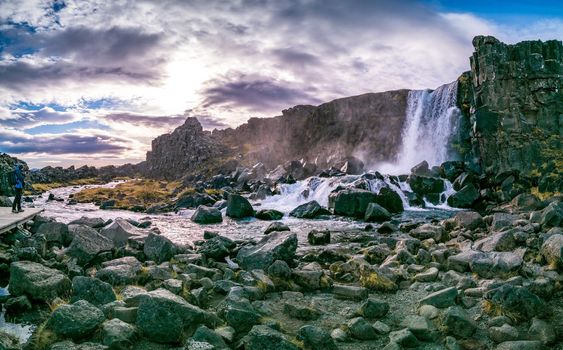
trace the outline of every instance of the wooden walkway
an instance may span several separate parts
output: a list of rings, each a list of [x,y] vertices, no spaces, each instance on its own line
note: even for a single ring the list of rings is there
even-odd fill
[[[37,215],[43,211],[43,209],[31,208],[24,208],[24,212],[15,214],[11,212],[11,207],[0,207],[0,234],[9,231],[14,228],[32,219]]]

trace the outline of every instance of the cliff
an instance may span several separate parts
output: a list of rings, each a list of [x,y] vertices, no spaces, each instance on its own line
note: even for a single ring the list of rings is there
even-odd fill
[[[515,170],[524,175],[537,179],[545,190],[561,190],[561,174],[563,163],[563,153],[561,149],[561,118],[563,114],[563,93],[562,89],[563,67],[563,47],[561,41],[526,41],[513,45],[507,45],[490,36],[477,36],[473,41],[475,51],[470,59],[471,71],[460,78],[459,98],[460,106],[466,117],[470,118],[472,129],[470,134],[472,147],[471,154],[480,164],[483,169],[490,173],[506,172]]]
[[[408,90],[398,90],[379,93],[371,93],[339,99],[317,106],[300,105],[283,111],[281,116],[270,118],[252,118],[246,123],[234,129],[215,130],[211,133],[205,133],[196,118],[189,118],[185,123],[170,134],[162,135],[153,141],[151,151],[147,153],[146,170],[148,176],[160,178],[177,178],[195,170],[213,166],[232,158],[247,166],[261,162],[271,169],[292,160],[302,160],[313,163],[320,167],[338,166],[350,157],[362,158],[369,154],[369,161],[377,161],[388,160],[396,154],[401,144],[401,134],[405,118]]]

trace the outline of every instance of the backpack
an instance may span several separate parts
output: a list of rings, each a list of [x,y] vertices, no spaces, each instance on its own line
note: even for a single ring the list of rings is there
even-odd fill
[[[7,173],[8,177],[8,182],[10,186],[15,186],[17,182],[16,180],[16,176],[15,171],[11,171]]]

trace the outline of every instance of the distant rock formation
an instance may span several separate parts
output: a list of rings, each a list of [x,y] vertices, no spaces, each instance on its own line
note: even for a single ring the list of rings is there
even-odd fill
[[[540,180],[550,182],[544,189],[561,190],[561,175],[563,164],[563,155],[561,144],[563,105],[563,46],[561,41],[555,40],[545,41],[526,41],[513,45],[507,45],[490,36],[478,36],[473,39],[475,51],[470,59],[471,71],[461,76],[459,92],[461,96],[458,100],[465,115],[470,121],[472,129],[470,135],[473,146],[472,154],[480,163],[484,170],[493,173],[516,170],[523,174],[537,176],[541,173]]]
[[[401,144],[401,134],[405,118],[408,90],[398,90],[378,93],[371,93],[339,99],[317,106],[300,105],[283,111],[281,116],[270,118],[252,118],[246,123],[234,129],[215,130],[211,133],[203,131],[200,123],[194,118],[188,118],[184,124],[169,134],[162,135],[152,141],[152,150],[147,153],[146,167],[146,176],[158,178],[178,178],[196,170],[207,169],[218,166],[230,159],[235,159],[242,165],[251,166],[259,162],[272,169],[279,165],[296,159],[315,164],[319,167],[341,166],[351,157],[361,158],[365,155],[369,156],[369,161],[387,161],[396,154]]]

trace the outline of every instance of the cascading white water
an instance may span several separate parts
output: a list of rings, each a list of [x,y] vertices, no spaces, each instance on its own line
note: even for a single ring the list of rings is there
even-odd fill
[[[432,166],[440,164],[452,158],[451,150],[449,146],[451,138],[457,130],[460,112],[457,106],[457,81],[443,85],[433,91],[427,90],[415,90],[409,91],[405,124],[402,134],[402,146],[395,162],[379,165],[378,170],[385,173],[394,174],[408,174],[413,166],[425,160]]]

